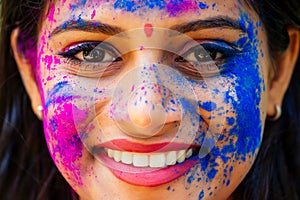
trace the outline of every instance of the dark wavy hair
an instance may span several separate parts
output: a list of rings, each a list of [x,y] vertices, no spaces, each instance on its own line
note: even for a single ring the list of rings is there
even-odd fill
[[[20,27],[19,48],[23,52],[27,49],[35,50],[38,31],[38,25],[47,4],[46,0],[2,0],[2,20],[0,50],[0,200],[6,200],[61,199],[66,200],[79,198],[58,171],[51,158],[44,137],[42,124],[32,112],[30,100],[25,90],[12,53],[10,43],[10,37],[13,29]],[[296,199],[300,196],[300,96],[300,58],[298,58],[294,73],[283,103],[283,116],[275,122],[266,122],[262,144],[256,160],[250,171],[232,195],[230,199],[259,199],[263,200]],[[271,55],[275,56],[281,53],[288,47],[289,41],[287,26],[294,26],[300,29],[300,0],[246,0],[251,7],[259,14],[267,31],[269,47]]]

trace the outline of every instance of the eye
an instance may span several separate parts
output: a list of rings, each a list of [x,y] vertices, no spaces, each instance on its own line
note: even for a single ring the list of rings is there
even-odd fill
[[[62,56],[70,59],[74,59],[79,61],[91,63],[105,63],[118,61],[121,59],[118,55],[117,51],[111,46],[109,44],[96,42],[89,42],[87,43],[83,43],[76,46],[70,48],[65,52],[61,53]]]
[[[180,56],[177,56],[174,61],[175,61],[174,66],[175,64],[176,69],[186,76],[190,79],[197,80],[203,79],[205,77],[211,77],[216,76],[221,73],[222,73],[225,67],[226,61],[227,59],[236,54],[236,50],[229,45],[224,42],[209,42],[205,43],[199,44],[190,48]]]
[[[214,61],[219,61],[224,58],[224,54],[215,49],[208,47],[204,47],[200,45],[194,47],[187,52],[182,56],[179,57],[175,59],[175,62],[188,62],[200,64],[202,63]]]

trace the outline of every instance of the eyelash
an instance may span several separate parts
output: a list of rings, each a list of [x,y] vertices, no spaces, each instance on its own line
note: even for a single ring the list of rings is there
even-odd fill
[[[59,55],[66,59],[66,63],[73,66],[77,68],[76,71],[79,75],[79,72],[85,75],[96,75],[100,73],[108,73],[120,68],[121,67],[117,64],[122,59],[118,56],[119,54],[111,45],[104,42],[86,42],[77,45],[63,52],[58,53],[58,56]],[[92,59],[91,61],[87,60],[81,60],[75,56],[81,53],[82,53],[82,57],[87,56],[85,57],[90,56],[91,57],[93,52],[95,53],[96,50],[99,50],[103,52],[104,59],[107,54],[114,58],[112,60],[101,62],[94,62]],[[86,53],[83,52],[88,52]]]
[[[229,44],[225,42],[216,41],[212,42],[208,41],[209,42],[204,42],[190,48],[179,56],[175,57],[174,62],[174,67],[190,79],[201,79],[204,77],[208,77],[215,76],[219,74],[223,73],[227,59],[234,55],[240,51],[233,47]],[[81,67],[75,71],[79,71],[84,74],[90,73],[93,75],[100,73],[104,73],[113,72],[120,69],[121,67],[120,61],[123,59],[117,55],[120,55],[111,45],[103,42],[87,42],[76,45],[76,46],[58,54],[66,59],[66,63],[72,66]],[[104,52],[104,54],[110,54],[110,56],[114,56],[112,60],[105,62],[92,62],[80,59],[75,56],[82,52],[82,56],[89,56],[94,50],[100,50]],[[195,54],[198,49],[204,56],[204,60],[199,62],[194,62],[187,59],[191,54]],[[222,56],[216,60],[211,60],[211,53],[215,53],[215,56],[220,55]],[[85,50],[88,54],[84,54]]]
[[[212,42],[208,41],[209,42],[204,42],[190,48],[181,55],[175,58],[175,66],[178,70],[187,75],[188,78],[193,80],[200,79],[204,77],[211,77],[215,75],[224,73],[226,61],[231,57],[239,53],[239,50],[233,47],[226,42],[222,41],[216,41]],[[189,55],[193,54],[195,55],[197,50],[200,50],[201,55],[203,56],[203,60],[198,62],[194,62],[188,59]],[[217,59],[215,60],[211,58],[211,53],[215,53]]]

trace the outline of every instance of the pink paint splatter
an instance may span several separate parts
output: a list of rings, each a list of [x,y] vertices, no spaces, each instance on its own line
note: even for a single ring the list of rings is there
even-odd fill
[[[91,15],[91,19],[95,19],[94,18],[96,14],[96,10],[93,10],[92,14]]]
[[[198,1],[194,0],[185,0],[181,1],[171,1],[166,5],[166,9],[170,16],[175,16],[179,14],[187,13],[191,11],[198,11],[199,7],[198,5]]]
[[[42,59],[42,60],[46,66],[48,71],[49,70],[51,69],[51,66],[53,62],[53,57],[50,55],[51,56],[47,55],[43,58]]]
[[[70,103],[65,103],[59,105],[55,111],[54,115],[48,122],[46,130],[47,130],[46,134],[48,135],[48,144],[52,150],[51,154],[54,161],[60,166],[64,167],[68,175],[68,179],[72,180],[73,183],[77,183],[78,185],[82,185],[82,182],[80,172],[80,163],[79,161],[82,156],[83,145],[78,133],[77,129],[78,121],[84,121],[86,118],[86,112],[79,109]],[[76,126],[74,120],[74,116],[76,115]]]
[[[55,18],[54,17],[55,11],[55,7],[54,3],[51,3],[49,11],[48,20],[51,22],[56,22]]]

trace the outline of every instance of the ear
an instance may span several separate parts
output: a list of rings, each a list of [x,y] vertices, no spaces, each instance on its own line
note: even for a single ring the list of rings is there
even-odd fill
[[[298,29],[294,27],[289,27],[288,30],[290,41],[287,49],[274,59],[275,74],[271,82],[269,93],[269,98],[267,114],[268,118],[276,115],[276,105],[281,106],[286,91],[289,85],[299,54],[300,37],[300,33]]]
[[[28,94],[31,101],[31,105],[34,112],[39,119],[42,120],[41,103],[41,98],[37,83],[34,77],[35,77],[30,62],[23,53],[18,48],[18,43],[19,29],[17,28],[12,31],[11,38],[11,45],[13,52],[14,57],[16,62],[24,85],[27,93]]]

